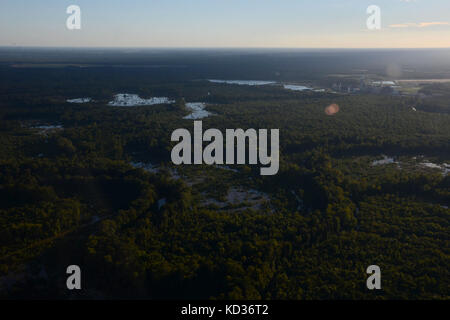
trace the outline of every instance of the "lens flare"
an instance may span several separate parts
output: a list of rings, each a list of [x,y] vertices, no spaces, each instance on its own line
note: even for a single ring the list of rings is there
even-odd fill
[[[336,104],[333,104],[329,105],[329,106],[325,108],[325,113],[328,115],[333,115],[339,112],[340,109],[338,105]]]

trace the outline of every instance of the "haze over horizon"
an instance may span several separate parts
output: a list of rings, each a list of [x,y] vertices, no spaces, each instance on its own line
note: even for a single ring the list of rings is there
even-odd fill
[[[442,0],[321,0],[307,3],[291,0],[280,1],[264,0],[232,0],[228,1],[200,0],[193,3],[181,0],[157,1],[131,0],[124,5],[122,1],[52,0],[3,0],[0,13],[0,46],[17,47],[80,47],[155,48],[312,48],[316,49],[357,48],[450,48],[450,1]],[[81,8],[81,30],[70,30],[66,29],[67,7],[74,4]],[[367,30],[366,21],[369,16],[366,11],[371,4],[381,7],[381,30]]]

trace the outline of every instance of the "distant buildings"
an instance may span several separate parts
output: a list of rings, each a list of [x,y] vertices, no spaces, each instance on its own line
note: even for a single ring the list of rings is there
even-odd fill
[[[375,81],[367,80],[366,76],[362,76],[358,84],[354,83],[347,83],[337,82],[332,84],[332,89],[337,92],[353,94],[360,93],[384,94],[389,95],[400,95],[399,88],[400,88],[395,81],[385,81],[383,80],[379,81]]]

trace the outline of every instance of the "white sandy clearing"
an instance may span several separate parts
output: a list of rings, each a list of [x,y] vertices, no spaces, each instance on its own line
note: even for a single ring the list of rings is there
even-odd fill
[[[193,112],[182,119],[193,119],[193,120],[206,118],[212,114],[206,110],[205,111],[206,104],[202,102],[191,102],[185,104],[187,108],[191,110]]]
[[[108,103],[109,106],[127,107],[138,106],[143,106],[163,104],[169,104],[174,103],[174,100],[170,100],[169,98],[165,97],[153,97],[149,99],[145,99],[141,98],[136,94],[119,93],[115,95],[113,100]]]

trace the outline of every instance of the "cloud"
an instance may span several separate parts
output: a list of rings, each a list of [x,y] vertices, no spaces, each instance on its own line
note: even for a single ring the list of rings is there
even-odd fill
[[[450,23],[448,22],[423,22],[419,24],[419,27],[426,27],[438,25],[450,25]]]
[[[416,28],[423,28],[433,26],[437,26],[450,25],[450,23],[448,22],[422,22],[418,23],[412,23],[392,24],[388,26],[391,28],[411,28],[409,27]]]

